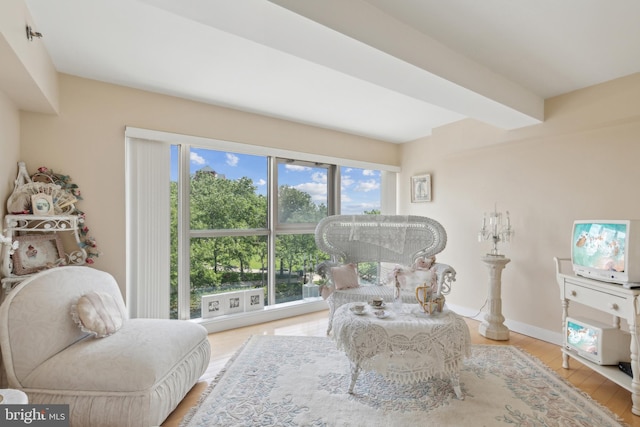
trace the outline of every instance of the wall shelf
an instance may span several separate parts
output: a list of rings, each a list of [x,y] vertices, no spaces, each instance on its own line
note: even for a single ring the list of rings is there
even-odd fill
[[[4,236],[14,241],[17,236],[34,235],[57,234],[63,235],[64,263],[68,265],[82,265],[86,264],[87,254],[79,237],[79,217],[75,215],[32,215],[26,214],[16,215],[12,214],[4,216]],[[2,244],[1,261],[1,272],[3,277],[1,281],[4,292],[8,292],[21,282],[34,274],[16,275],[9,246]]]

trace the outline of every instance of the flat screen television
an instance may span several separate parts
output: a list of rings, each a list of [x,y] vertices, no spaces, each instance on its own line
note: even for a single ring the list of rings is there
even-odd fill
[[[635,284],[640,287],[640,276],[640,220],[575,220],[573,226],[571,249],[571,257],[574,273],[581,276],[593,279],[626,285]]]
[[[630,334],[612,326],[606,325],[596,321],[582,318],[576,318],[566,317],[566,325],[564,340],[565,348],[596,364],[603,365],[616,365],[622,361],[628,361],[630,357]]]

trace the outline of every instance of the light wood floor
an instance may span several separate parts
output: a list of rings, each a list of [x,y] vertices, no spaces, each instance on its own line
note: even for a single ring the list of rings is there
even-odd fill
[[[564,378],[618,415],[632,427],[640,427],[640,416],[632,415],[630,392],[610,381],[574,360],[571,360],[571,369],[563,370],[561,352],[558,346],[523,335],[511,332],[509,341],[495,341],[487,339],[477,333],[479,321],[467,319],[473,344],[514,345],[535,356]],[[251,335],[288,335],[311,336],[326,336],[328,311],[323,311],[310,314],[212,334],[209,335],[212,351],[210,364],[208,370],[171,415],[163,422],[162,427],[177,427],[187,411],[197,403],[201,394],[208,384],[225,365],[229,359]]]

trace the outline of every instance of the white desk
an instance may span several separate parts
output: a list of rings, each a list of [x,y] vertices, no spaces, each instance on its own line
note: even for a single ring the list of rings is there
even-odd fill
[[[471,341],[468,326],[462,317],[448,310],[433,316],[418,314],[421,310],[417,304],[403,304],[402,313],[393,313],[390,307],[386,309],[391,313],[389,317],[382,319],[375,317],[370,307],[365,315],[358,315],[351,312],[351,304],[344,304],[335,310],[333,322],[333,335],[338,347],[346,353],[351,365],[351,382],[348,393],[352,393],[356,380],[361,369],[376,371],[390,380],[406,383],[418,382],[437,376],[450,376],[457,398],[464,399],[459,384],[459,372],[463,364],[464,357],[469,355]]]
[[[613,326],[620,327],[620,318],[626,319],[631,336],[630,356],[633,373],[633,379],[624,373],[616,366],[604,366],[593,363],[581,357],[576,353],[567,349],[563,341],[563,368],[569,369],[569,357],[575,359],[631,392],[632,402],[632,413],[640,416],[640,382],[639,345],[638,334],[640,330],[640,289],[627,289],[618,284],[613,284],[581,277],[568,272],[570,268],[570,260],[555,258],[556,266],[556,276],[559,287],[562,304],[562,321],[563,331],[566,324],[566,319],[569,314],[570,302],[582,304],[613,315]],[[563,263],[568,273],[562,272]],[[566,335],[564,334],[563,340],[566,341]]]

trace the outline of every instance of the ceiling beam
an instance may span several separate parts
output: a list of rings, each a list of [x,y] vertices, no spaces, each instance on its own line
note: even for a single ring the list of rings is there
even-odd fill
[[[345,42],[331,45],[333,52],[329,55],[318,46],[308,46],[295,52],[290,52],[360,78],[418,99],[505,129],[511,129],[539,123],[544,120],[544,100],[535,94],[485,67],[453,51],[435,40],[386,14],[363,0],[325,0],[318,2],[291,0],[268,0],[271,2],[329,28],[372,49],[362,49],[360,53],[347,51],[354,44]],[[281,45],[272,47],[292,50],[292,46]]]

